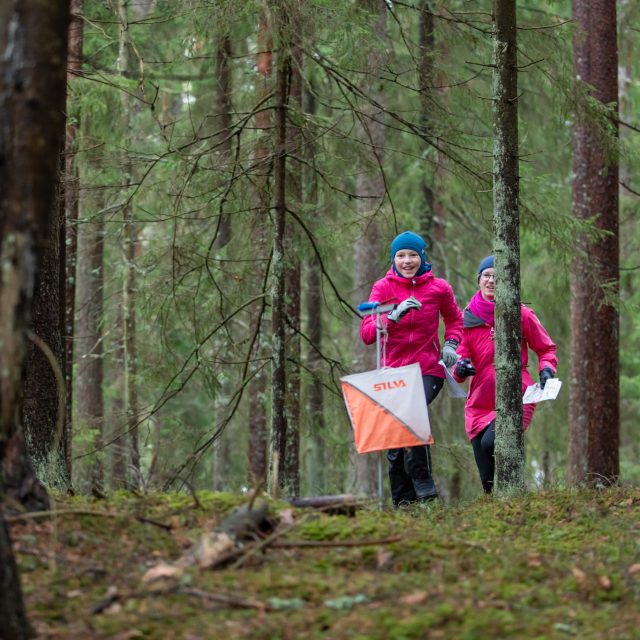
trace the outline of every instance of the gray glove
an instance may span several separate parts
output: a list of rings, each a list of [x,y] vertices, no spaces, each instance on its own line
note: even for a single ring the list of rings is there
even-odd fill
[[[413,309],[420,309],[422,305],[417,299],[411,296],[398,304],[388,315],[389,320],[395,323],[399,322],[407,313]]]
[[[441,358],[445,365],[447,369],[451,368],[458,360],[458,356],[456,352],[459,342],[453,339],[450,339],[445,341],[442,351]]]

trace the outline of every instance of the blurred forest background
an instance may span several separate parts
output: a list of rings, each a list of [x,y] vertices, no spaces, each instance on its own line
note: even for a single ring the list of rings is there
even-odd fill
[[[64,322],[59,322],[60,299],[35,321],[34,332],[50,343],[65,345],[67,385],[72,397],[60,444],[55,437],[56,385],[51,374],[49,399],[27,399],[26,407],[50,406],[52,420],[25,420],[29,448],[40,478],[48,485],[72,484],[77,491],[200,489],[248,490],[270,477],[285,494],[374,493],[376,456],[356,460],[338,377],[375,367],[375,350],[360,344],[355,306],[367,298],[372,282],[387,272],[391,238],[407,228],[425,235],[435,274],[451,282],[461,309],[476,290],[476,264],[492,250],[492,3],[463,1],[353,2],[330,0],[272,3],[249,0],[74,0],[68,69],[67,134],[61,190],[66,209],[57,258],[65,273]],[[571,327],[569,273],[581,227],[572,214],[572,128],[578,114],[599,124],[604,144],[612,133],[607,105],[598,105],[576,78],[572,52],[577,32],[569,1],[532,0],[518,3],[519,105],[522,293],[557,343],[564,387],[558,400],[541,404],[526,437],[527,475],[531,487],[564,485],[567,472],[569,382],[590,379],[581,353],[570,353]],[[618,1],[620,154],[620,476],[624,483],[640,481],[638,305],[637,125],[638,4]],[[452,503],[481,493],[470,448],[464,432],[463,403],[441,394],[431,408],[434,472],[441,493]],[[30,366],[42,379],[51,368],[34,349]],[[607,295],[594,283],[594,298]],[[276,422],[284,414],[286,432]]]

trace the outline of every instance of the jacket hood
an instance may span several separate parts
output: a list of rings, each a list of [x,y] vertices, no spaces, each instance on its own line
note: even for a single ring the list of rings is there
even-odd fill
[[[473,328],[482,326],[486,326],[486,323],[480,318],[471,312],[469,308],[465,308],[463,316],[463,328]]]

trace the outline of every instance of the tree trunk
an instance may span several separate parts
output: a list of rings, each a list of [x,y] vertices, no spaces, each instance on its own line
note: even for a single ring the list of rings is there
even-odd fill
[[[434,18],[430,0],[420,0],[419,9],[419,52],[417,61],[418,79],[421,96],[420,117],[421,124],[426,134],[429,132],[431,120],[430,108],[433,104],[433,99],[428,95],[433,89],[433,62],[435,54]],[[435,206],[434,200],[435,196],[432,183],[426,174],[422,186],[424,206],[421,217],[421,231],[430,248],[434,246]]]
[[[437,150],[425,145],[424,153],[430,158],[432,169],[425,172],[422,187],[423,203],[419,217],[420,232],[427,241],[429,254],[433,261],[439,264],[438,272],[448,279],[448,266],[447,253],[444,249],[446,237],[446,209],[443,205],[436,190],[436,185],[443,185],[445,178],[444,166],[447,158]],[[418,78],[421,96],[420,119],[425,134],[432,135],[432,111],[436,104],[436,94],[438,90],[434,87],[435,73],[434,67],[435,43],[433,6],[432,0],[421,0],[419,7],[419,52],[417,62]],[[439,84],[446,85],[444,76]]]
[[[230,64],[233,56],[232,42],[229,33],[218,33],[216,45],[216,80],[215,131],[214,138],[216,150],[212,159],[212,168],[223,175],[228,184],[227,193],[231,191],[235,172],[231,135],[232,125],[232,73]],[[212,488],[218,492],[229,488],[229,462],[232,451],[232,437],[226,427],[217,437],[213,447]],[[221,249],[229,244],[232,238],[231,216],[225,211],[226,197],[223,196],[219,211],[218,226],[215,233],[214,245],[216,249]],[[232,393],[232,381],[225,376],[216,403],[216,423],[220,425],[225,422],[226,415],[225,410]]]
[[[281,40],[276,76],[275,134],[274,173],[274,224],[272,258],[271,300],[272,314],[272,370],[271,379],[272,385],[270,491],[276,498],[284,487],[284,468],[287,439],[286,386],[286,341],[285,274],[285,258],[284,245],[286,230],[286,120],[289,88],[288,81],[291,70],[291,60],[290,51],[284,47]]]
[[[38,269],[45,253],[55,209],[54,200],[59,158],[64,132],[65,69],[69,4],[64,1],[42,3],[24,0],[20,2],[0,2],[0,70],[0,226],[0,261],[3,266],[0,283],[0,369],[3,373],[0,379],[0,464],[4,461],[8,443],[21,426],[17,422],[19,402],[22,392],[25,350],[25,333],[30,324],[30,315]],[[15,640],[31,637],[32,633],[25,614],[17,569],[13,557],[10,540],[0,509],[0,615],[3,636]]]
[[[324,402],[323,386],[320,377],[322,361],[322,312],[323,308],[322,279],[319,260],[314,251],[305,264],[306,319],[307,325],[306,333],[309,340],[307,351],[307,368],[313,376],[306,388],[309,441],[309,453],[307,457],[307,475],[309,492],[313,495],[323,494],[326,489],[325,466],[326,468]],[[318,203],[318,182],[315,170],[315,131],[311,130],[305,142],[304,155],[310,168],[303,173],[303,181],[306,205],[309,210],[314,210]],[[313,89],[305,93],[305,110],[312,118],[316,113],[315,95]]]
[[[64,245],[65,249],[64,272],[65,283],[64,290],[65,303],[64,312],[64,368],[66,399],[65,425],[63,443],[67,478],[71,483],[72,473],[72,413],[73,391],[73,354],[75,303],[75,279],[77,256],[77,228],[79,205],[79,177],[76,159],[79,120],[67,119],[65,146],[64,154],[65,160],[64,195]],[[67,85],[72,88],[81,68],[83,45],[83,0],[71,0],[71,20],[69,26],[69,35],[67,69]]]
[[[85,478],[78,478],[84,489],[103,488],[104,476],[101,447],[102,441],[103,413],[103,339],[102,332],[103,310],[103,268],[104,214],[100,207],[102,200],[98,194],[94,199],[84,198],[82,202],[78,230],[78,247],[76,277],[76,298],[77,308],[74,332],[76,372],[74,395],[76,399],[76,420],[73,427],[76,432],[91,434],[90,450],[98,450],[89,460]]]
[[[619,237],[617,140],[611,142],[609,150],[603,145],[603,124],[578,117],[573,134],[573,213],[580,220],[596,220],[595,226],[607,233],[591,243],[585,233],[578,236],[577,243],[579,253],[572,261],[570,279],[572,329],[571,338],[571,361],[572,365],[569,422],[568,476],[571,483],[616,483],[619,476],[619,315],[617,309],[619,285]],[[614,0],[573,0],[573,14],[578,30],[574,44],[574,61],[579,82],[594,86],[593,98],[604,104],[615,106],[605,127],[614,127],[617,134],[618,70],[616,31],[616,4]]]
[[[231,117],[232,110],[231,97],[232,85],[230,63],[233,53],[230,35],[226,34],[220,37],[217,49],[217,93],[216,124],[218,143],[215,161],[218,168],[223,167],[231,174],[226,168],[232,164],[232,141],[230,134],[232,124]],[[224,212],[224,202],[221,207],[217,233],[216,244],[217,248],[222,248],[230,242],[232,232],[230,215]]]
[[[518,125],[516,14],[516,0],[494,0],[494,61],[493,86],[494,144],[493,174],[495,267],[498,275],[495,290],[496,443],[495,450],[497,493],[505,495],[519,493],[525,490],[521,352],[522,344],[520,282],[519,212]]]
[[[268,428],[266,410],[266,376],[261,369],[253,376],[249,387],[249,428],[248,451],[248,482],[251,487],[267,481]],[[271,144],[270,140],[271,118],[269,111],[263,108],[255,116],[255,124],[259,136],[254,155],[256,179],[256,203],[257,215],[253,225],[251,241],[253,246],[262,249],[265,243],[263,230],[269,215],[270,199],[269,183],[270,167],[268,162]],[[260,103],[268,98],[272,88],[272,49],[271,26],[265,13],[261,13],[259,20],[257,68],[257,98]],[[264,354],[262,332],[264,301],[251,307],[250,325],[257,367],[261,367],[260,358]],[[265,275],[263,267],[256,267],[255,281],[263,282]]]
[[[125,268],[122,289],[124,340],[124,399],[127,421],[127,431],[129,443],[129,484],[133,487],[139,487],[141,480],[138,419],[137,366],[136,307],[136,272],[135,263],[139,248],[138,233],[132,203],[128,200],[122,211],[123,221],[122,250]],[[118,71],[125,76],[131,72],[131,63],[132,45],[130,40],[128,12],[129,0],[118,0],[119,38],[119,54],[117,64]],[[122,117],[123,129],[128,132],[125,138],[127,146],[131,146],[133,140],[132,129],[130,121],[136,109],[136,99],[127,93],[122,91]],[[129,190],[135,180],[133,163],[129,151],[125,149],[122,160],[124,190]]]
[[[113,378],[110,383],[115,390],[114,398],[110,405],[108,425],[105,435],[110,443],[108,449],[111,466],[110,475],[111,482],[110,486],[115,489],[122,489],[128,487],[127,473],[128,469],[128,448],[129,439],[126,434],[125,377],[124,373],[125,367],[125,349],[123,309],[121,304],[117,311],[114,326],[111,333],[113,344],[113,353],[110,370]]]
[[[297,225],[289,224],[286,228],[286,241],[287,251],[285,265],[287,335],[286,339],[287,366],[286,381],[287,433],[282,477],[281,482],[289,495],[300,495],[300,416],[301,394],[300,369],[301,355],[301,268],[300,249],[302,240],[300,230]],[[285,135],[288,154],[286,169],[286,183],[287,205],[301,213],[302,191],[301,169],[295,158],[297,154],[304,153],[301,148],[303,143],[301,129],[293,123],[300,121],[296,116],[302,111],[302,70],[303,60],[300,47],[293,45],[291,51],[290,85],[287,110],[288,117]]]
[[[49,484],[68,485],[65,472],[63,451],[60,447],[62,433],[56,434],[58,411],[64,411],[65,397],[60,397],[55,370],[42,348],[33,340],[28,343],[26,356],[24,390],[22,402],[22,421],[25,432],[28,453],[42,476],[46,477]],[[48,233],[49,239],[35,288],[32,309],[32,331],[50,350],[56,361],[56,367],[64,368],[63,325],[61,295],[62,259],[60,243],[61,233],[60,218],[52,215]]]
[[[356,184],[358,214],[361,221],[360,235],[356,240],[354,250],[354,298],[357,304],[368,299],[372,284],[381,273],[380,257],[384,255],[382,249],[380,225],[378,217],[386,195],[386,191],[382,169],[384,157],[385,130],[381,121],[385,115],[377,108],[367,103],[361,110],[361,119],[363,148],[370,148],[370,157],[361,164]],[[377,492],[376,462],[380,455],[358,455],[353,448],[351,469],[352,475],[350,482],[353,492],[362,495],[371,495]],[[385,59],[384,48],[381,44],[371,48],[367,56],[367,85],[363,91],[379,104],[384,104],[384,96],[379,78]],[[376,351],[359,340],[360,319],[354,321],[354,342],[353,361],[354,371],[374,370],[376,363]],[[359,4],[371,13],[373,22],[372,29],[376,42],[383,43],[386,39],[387,8],[383,1],[367,0]]]
[[[231,447],[231,440],[225,428],[217,438],[213,447],[213,460],[212,487],[214,491],[224,491],[230,489],[229,482],[229,476],[230,460],[232,452]],[[216,416],[216,424],[222,424],[225,419],[224,407],[222,403],[217,407]]]

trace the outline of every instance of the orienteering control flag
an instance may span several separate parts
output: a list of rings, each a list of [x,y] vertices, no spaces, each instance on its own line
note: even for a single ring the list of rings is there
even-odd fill
[[[385,368],[341,377],[342,389],[346,405],[354,432],[355,444],[359,454],[395,448],[401,448],[434,443],[431,432],[420,366],[416,363],[407,366],[395,368]]]

